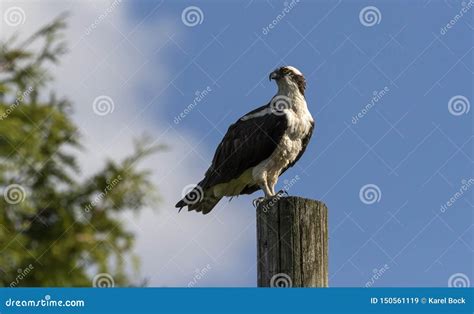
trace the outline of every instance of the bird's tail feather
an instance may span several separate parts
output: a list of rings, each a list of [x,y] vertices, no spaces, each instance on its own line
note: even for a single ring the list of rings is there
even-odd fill
[[[220,201],[221,197],[212,196],[207,193],[203,192],[199,193],[199,186],[190,192],[181,200],[174,206],[179,209],[180,212],[183,208],[187,206],[189,211],[195,210],[196,211],[205,214],[209,213],[217,204]],[[196,197],[197,193],[201,196]]]

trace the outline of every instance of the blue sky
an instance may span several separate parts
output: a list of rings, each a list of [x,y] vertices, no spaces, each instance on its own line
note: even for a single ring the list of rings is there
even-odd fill
[[[165,203],[139,218],[130,217],[138,235],[137,251],[144,264],[142,275],[154,286],[185,286],[195,278],[195,271],[210,265],[210,269],[196,286],[256,286],[255,210],[250,203],[260,192],[231,202],[223,201],[207,216],[183,212],[177,215],[171,205],[180,198],[183,186],[198,182],[211,161],[214,150],[230,124],[247,112],[268,102],[277,90],[274,82],[268,82],[268,73],[278,66],[293,65],[305,74],[307,81],[307,102],[316,122],[315,132],[303,159],[280,178],[279,186],[297,176],[301,179],[289,190],[290,194],[324,201],[328,205],[330,238],[329,249],[330,286],[365,286],[369,281],[374,286],[447,286],[450,279],[474,280],[473,261],[474,236],[472,187],[468,181],[473,178],[473,129],[472,112],[468,110],[473,99],[473,8],[468,9],[447,31],[440,31],[470,2],[452,1],[302,1],[292,3],[292,7],[268,32],[262,31],[286,8],[283,1],[231,1],[224,4],[217,1],[127,1],[104,19],[91,36],[76,38],[82,44],[72,50],[72,63],[80,62],[74,49],[88,49],[93,52],[78,76],[91,94],[106,93],[116,100],[126,90],[133,94],[134,105],[115,100],[115,112],[106,118],[78,115],[78,123],[108,153],[118,157],[122,140],[106,138],[107,132],[132,135],[145,124],[153,137],[170,145],[171,153],[151,164]],[[82,30],[103,10],[92,6],[87,11],[76,2],[70,10],[89,12],[85,21],[73,20],[70,24]],[[183,24],[182,13],[189,5],[201,9],[200,24],[190,27]],[[195,100],[196,92],[210,90],[178,124],[173,120]],[[376,7],[375,23],[359,17],[367,6]],[[375,185],[376,199],[360,197],[361,188]],[[453,204],[441,209],[454,196]],[[105,131],[94,133],[98,125]],[[108,68],[101,69],[104,59]],[[463,195],[455,196],[464,187]]]
[[[299,163],[281,178],[286,180],[298,175],[302,179],[290,190],[291,194],[322,200],[328,205],[330,213],[330,286],[362,286],[371,279],[374,269],[389,268],[375,286],[445,286],[453,273],[463,273],[473,279],[473,198],[470,190],[443,213],[440,208],[463,186],[462,180],[472,179],[472,112],[454,116],[448,109],[448,103],[453,96],[461,95],[472,101],[473,54],[472,49],[472,10],[443,35],[441,29],[461,11],[462,1],[299,1],[266,35],[262,29],[273,21],[285,7],[284,2],[236,1],[224,5],[214,1],[165,3],[153,12],[156,3],[144,2],[133,6],[134,19],[140,20],[151,12],[153,20],[165,14],[180,19],[182,10],[190,5],[197,5],[203,11],[203,22],[193,27],[182,26],[182,36],[170,48],[172,56],[169,60],[178,73],[184,69],[166,92],[171,100],[167,105],[154,100],[156,110],[171,122],[193,100],[195,91],[211,87],[212,91],[175,129],[189,131],[204,139],[200,144],[207,147],[209,161],[227,126],[244,113],[267,102],[275,92],[275,85],[266,79],[268,73],[277,66],[294,65],[305,74],[308,82],[307,101],[316,121],[315,133],[306,153]],[[365,184],[374,184],[380,188],[380,200],[370,205],[362,203],[358,193]],[[367,6],[377,6],[381,15],[379,23],[369,27],[363,26],[358,13]],[[355,125],[351,120],[372,100],[374,91],[379,92],[385,88],[387,92]],[[144,98],[145,102],[155,95],[150,90]],[[202,159],[187,162],[205,163]],[[245,197],[249,208],[251,197]]]

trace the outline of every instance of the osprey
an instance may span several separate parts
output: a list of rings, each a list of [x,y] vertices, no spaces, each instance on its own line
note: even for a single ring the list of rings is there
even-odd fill
[[[314,121],[307,107],[305,96],[306,81],[302,73],[292,66],[285,66],[277,69],[269,74],[269,80],[275,80],[278,87],[278,92],[269,103],[248,113],[230,126],[222,141],[218,146],[211,165],[205,174],[204,179],[195,186],[176,205],[180,210],[187,205],[189,211],[194,210],[206,214],[210,212],[223,196],[237,196],[243,194],[250,194],[260,189],[264,191],[265,199],[275,196],[275,186],[279,176],[298,161],[304,152],[313,133]]]

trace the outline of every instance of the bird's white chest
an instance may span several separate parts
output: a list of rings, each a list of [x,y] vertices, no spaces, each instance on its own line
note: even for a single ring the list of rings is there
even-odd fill
[[[254,178],[260,178],[264,176],[278,177],[283,169],[284,169],[295,160],[303,148],[303,139],[309,134],[313,121],[314,121],[307,107],[304,97],[296,97],[292,99],[293,107],[283,110],[288,120],[288,126],[277,147],[270,157],[258,165],[253,172]]]
[[[303,148],[303,144],[302,142],[309,132],[313,123],[313,119],[307,108],[306,103],[304,99],[295,99],[302,104],[296,104],[292,109],[287,109],[285,113],[288,120],[288,126],[282,138],[278,144],[277,148],[270,158],[272,159],[274,168],[280,168],[280,171],[295,160]]]
[[[292,141],[299,141],[303,139],[307,135],[311,128],[313,122],[313,118],[307,108],[305,100],[298,100],[303,103],[298,106],[294,106],[297,108],[288,109],[285,113],[288,120],[288,127],[286,131],[284,136],[285,136]]]

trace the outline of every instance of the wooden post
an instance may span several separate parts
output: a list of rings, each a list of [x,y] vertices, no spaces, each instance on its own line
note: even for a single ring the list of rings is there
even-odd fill
[[[257,209],[258,282],[258,287],[328,287],[328,211],[326,206],[323,202],[297,197],[277,197],[261,202]]]

